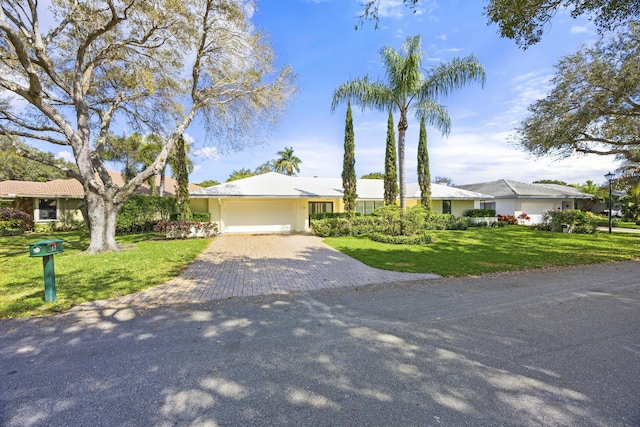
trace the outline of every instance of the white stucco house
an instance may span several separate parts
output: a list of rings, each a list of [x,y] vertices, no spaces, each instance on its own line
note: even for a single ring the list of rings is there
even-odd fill
[[[190,205],[193,212],[210,212],[212,222],[217,222],[221,233],[240,232],[300,232],[309,230],[310,215],[319,212],[344,212],[342,181],[340,178],[315,178],[293,177],[271,172],[210,187],[190,193]],[[480,207],[482,203],[487,203],[493,200],[493,196],[432,183],[432,210],[441,213],[451,213],[460,217],[466,210]],[[357,212],[370,213],[373,209],[383,206],[384,187],[383,180],[369,179],[358,179],[357,184],[357,195],[356,206]],[[417,184],[407,184],[407,207],[420,203],[420,191]]]
[[[495,181],[456,186],[461,189],[490,195],[495,198],[482,203],[482,208],[495,209],[497,215],[518,216],[525,212],[531,219],[527,222],[533,224],[541,222],[543,214],[549,211],[582,209],[593,196],[582,192],[573,187],[554,184],[531,184],[505,179]]]

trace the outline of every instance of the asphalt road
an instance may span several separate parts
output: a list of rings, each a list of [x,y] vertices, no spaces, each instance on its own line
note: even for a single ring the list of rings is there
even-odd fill
[[[149,309],[93,309],[87,306],[56,317],[0,321],[0,426],[273,426],[640,426],[640,262],[623,262],[576,268],[355,288],[336,289],[289,295],[235,298],[194,305],[173,305]]]

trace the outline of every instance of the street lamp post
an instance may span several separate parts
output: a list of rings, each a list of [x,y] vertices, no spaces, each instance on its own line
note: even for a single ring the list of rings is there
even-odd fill
[[[605,177],[608,181],[609,185],[609,201],[608,206],[609,204],[608,215],[608,226],[609,234],[613,233],[612,232],[612,181],[615,175],[610,172],[605,175]]]

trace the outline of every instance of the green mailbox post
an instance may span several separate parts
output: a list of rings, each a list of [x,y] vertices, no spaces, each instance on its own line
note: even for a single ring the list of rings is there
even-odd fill
[[[29,244],[30,257],[42,257],[44,274],[45,296],[45,302],[52,302],[56,301],[56,289],[55,278],[54,255],[64,251],[64,247],[63,240],[55,239],[36,241]]]

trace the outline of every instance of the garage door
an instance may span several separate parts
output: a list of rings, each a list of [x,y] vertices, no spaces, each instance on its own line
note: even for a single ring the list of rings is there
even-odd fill
[[[294,231],[295,211],[293,201],[227,201],[224,205],[224,210],[225,232],[279,232]]]

